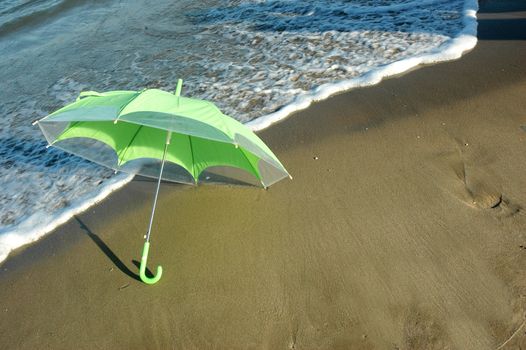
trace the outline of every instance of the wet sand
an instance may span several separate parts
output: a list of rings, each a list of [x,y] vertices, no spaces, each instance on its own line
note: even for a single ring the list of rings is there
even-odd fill
[[[526,69],[526,10],[516,3],[486,2],[480,14],[478,46],[458,61],[429,66],[371,87],[354,90],[318,103],[259,134],[273,150],[294,177],[266,189],[232,186],[186,186],[162,184],[149,261],[150,269],[161,263],[165,270],[162,280],[153,287],[138,282],[134,260],[139,260],[155,184],[139,178],[101,203],[59,228],[55,233],[13,255],[0,268],[0,347],[7,349],[121,349],[150,348],[169,349],[515,349],[526,346],[524,319],[526,307]]]

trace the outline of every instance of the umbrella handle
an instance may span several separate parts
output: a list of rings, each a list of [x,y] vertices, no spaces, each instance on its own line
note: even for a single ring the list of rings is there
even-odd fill
[[[158,266],[156,275],[152,278],[147,277],[146,274],[146,269],[150,242],[146,241],[144,244],[141,260],[140,267],[140,277],[143,282],[147,284],[153,284],[157,283],[160,279],[162,275],[162,266]]]

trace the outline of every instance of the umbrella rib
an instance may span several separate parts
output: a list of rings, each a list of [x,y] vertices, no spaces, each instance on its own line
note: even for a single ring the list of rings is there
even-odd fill
[[[82,121],[74,121],[76,122],[72,122],[72,125],[67,127],[57,136],[53,142],[49,144],[50,146],[54,144],[64,133],[72,128],[81,122]]]
[[[130,146],[133,142],[140,130],[142,129],[143,125],[140,125],[135,133],[128,144],[124,149],[123,147],[123,152],[122,156],[124,156],[129,148]],[[122,159],[119,154],[118,153],[118,158],[120,158]],[[122,164],[119,164],[119,168],[121,165]]]
[[[117,118],[114,121],[114,123],[117,123],[121,115],[120,115],[123,110],[133,101],[145,90],[140,90],[142,91],[139,91],[128,101],[120,108],[117,114]]]
[[[262,180],[257,174],[259,174],[258,170],[257,172],[256,170],[244,152],[244,150],[240,147],[239,149],[241,153],[242,153],[244,157],[247,161],[254,172],[255,173],[257,178],[258,178],[264,187],[266,187],[263,182]]]
[[[195,162],[194,157],[193,146],[192,142],[191,137],[189,134],[188,137],[190,147],[190,151],[192,158],[192,176],[194,179],[194,183],[196,183],[197,185],[198,179],[195,178]]]

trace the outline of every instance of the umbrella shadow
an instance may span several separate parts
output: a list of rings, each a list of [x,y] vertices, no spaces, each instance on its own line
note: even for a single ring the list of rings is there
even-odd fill
[[[115,254],[111,249],[98,235],[93,232],[85,225],[83,221],[76,216],[74,216],[75,220],[79,223],[80,228],[85,231],[85,232],[106,256],[114,263],[117,268],[130,277],[136,280],[140,281],[140,276],[131,271]]]
[[[146,266],[145,272],[146,276],[150,278],[156,277],[155,276]],[[132,260],[132,262],[139,270],[140,268],[140,262],[136,260]]]

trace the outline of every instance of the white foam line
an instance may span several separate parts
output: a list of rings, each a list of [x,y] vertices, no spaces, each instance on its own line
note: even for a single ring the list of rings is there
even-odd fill
[[[250,128],[254,131],[260,131],[285,118],[298,110],[306,109],[312,102],[325,99],[337,93],[359,87],[371,86],[377,84],[387,77],[399,74],[420,65],[447,61],[460,58],[464,52],[472,49],[477,44],[477,26],[476,15],[478,8],[477,0],[466,0],[464,7],[463,20],[464,28],[457,37],[451,39],[429,54],[416,56],[389,64],[378,68],[359,77],[335,83],[321,85],[309,93],[299,96],[291,103],[283,107],[278,111],[245,123]],[[133,179],[132,175],[122,174],[110,180],[108,184],[103,186],[100,192],[91,194],[78,199],[69,207],[58,212],[52,220],[37,230],[34,229],[42,224],[42,213],[36,213],[17,225],[15,229],[4,233],[0,232],[0,262],[4,261],[12,250],[35,241],[78,214],[86,210],[129,182]],[[433,3],[438,0],[429,0],[424,3]],[[408,4],[402,4],[398,6],[405,6]]]
[[[447,41],[439,47],[427,54],[419,55],[385,65],[371,71],[361,76],[355,78],[334,83],[330,83],[321,85],[309,92],[299,96],[295,100],[289,104],[284,106],[275,112],[245,123],[250,128],[254,131],[260,131],[285,118],[295,112],[309,107],[312,102],[323,100],[337,93],[359,87],[371,86],[379,83],[385,78],[399,74],[421,65],[443,62],[458,59],[466,52],[474,48],[477,42],[477,25],[476,14],[478,10],[478,2],[475,0],[466,0],[463,12],[463,20],[464,28],[457,36]]]
[[[0,263],[8,257],[9,253],[15,249],[38,240],[43,236],[69,220],[74,216],[86,210],[95,204],[101,201],[116,190],[122,187],[133,179],[133,175],[121,174],[109,180],[109,183],[103,186],[100,192],[93,192],[74,201],[71,206],[63,209],[54,215],[53,219],[42,226],[43,213],[35,213],[20,223],[16,225],[16,228],[0,234]]]

